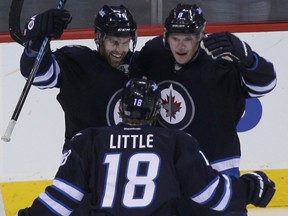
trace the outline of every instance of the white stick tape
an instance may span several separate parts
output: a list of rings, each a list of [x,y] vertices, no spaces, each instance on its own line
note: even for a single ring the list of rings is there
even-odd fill
[[[11,140],[11,135],[16,124],[16,120],[10,120],[10,121],[5,133],[1,138],[3,141],[8,142]]]

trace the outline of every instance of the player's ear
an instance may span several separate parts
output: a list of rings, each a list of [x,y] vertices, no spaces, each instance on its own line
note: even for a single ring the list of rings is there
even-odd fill
[[[165,47],[169,47],[167,40],[168,38],[168,33],[166,28],[165,27],[163,33],[162,37],[163,43]]]

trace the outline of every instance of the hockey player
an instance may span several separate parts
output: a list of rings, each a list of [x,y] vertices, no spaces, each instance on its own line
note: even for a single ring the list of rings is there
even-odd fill
[[[271,199],[275,191],[273,182],[261,171],[247,173],[238,178],[228,176],[224,174],[220,174],[211,167],[203,154],[199,149],[197,141],[191,136],[179,130],[156,127],[151,127],[159,112],[161,102],[160,93],[156,84],[150,80],[138,79],[131,79],[122,92],[119,110],[123,122],[115,126],[107,127],[90,128],[82,131],[74,136],[68,144],[71,148],[63,156],[62,163],[53,182],[33,203],[31,207],[19,211],[17,216],[36,216],[69,215],[81,200],[85,191],[93,194],[90,203],[90,215],[97,216],[111,215],[140,216],[174,216],[179,215],[176,207],[178,198],[183,194],[195,202],[218,211],[229,210],[242,210],[250,203],[256,206],[265,207]]]
[[[239,177],[240,149],[240,144],[236,127],[245,109],[245,99],[253,97],[260,97],[271,91],[276,86],[276,77],[273,65],[255,52],[251,50],[250,46],[231,33],[225,32],[205,35],[205,27],[206,23],[201,9],[196,5],[185,5],[179,4],[170,13],[165,22],[164,36],[158,36],[147,42],[140,52],[137,65],[133,67],[136,72],[156,82],[161,90],[163,105],[160,112],[159,123],[164,127],[181,129],[193,135],[200,142],[200,147],[210,162],[212,167],[220,172]],[[210,215],[198,210],[200,216]],[[211,212],[213,216],[218,215],[217,212]],[[243,212],[235,215],[247,215]],[[220,216],[226,213],[219,213]]]
[[[94,21],[96,50],[92,50],[84,46],[65,46],[52,52],[49,47],[44,56],[37,74],[34,80],[33,84],[41,89],[53,88],[55,87],[60,89],[57,99],[61,105],[65,115],[65,138],[68,140],[82,129],[93,126],[106,126],[111,123],[117,122],[117,114],[114,119],[113,112],[119,99],[117,92],[124,86],[129,79],[128,67],[133,58],[133,52],[136,45],[137,36],[136,31],[137,25],[128,9],[123,6],[110,6],[104,5],[100,10]],[[44,37],[55,38],[59,38],[71,20],[71,14],[66,10],[52,9],[32,17],[26,25],[24,32],[26,44],[25,49],[21,58],[21,72],[24,77],[28,77],[42,43]]]

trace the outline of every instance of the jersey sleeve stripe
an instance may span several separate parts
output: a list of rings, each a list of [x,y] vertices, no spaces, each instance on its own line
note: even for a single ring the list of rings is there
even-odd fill
[[[46,81],[50,79],[51,79],[51,78],[53,75],[54,67],[52,63],[50,67],[46,72],[46,73],[39,75],[37,75],[34,79],[33,83],[36,83]]]
[[[84,195],[85,194],[73,187],[74,186],[69,185],[60,179],[58,178],[53,181],[52,187],[53,187],[57,190],[63,194],[64,194],[74,200],[77,200],[79,202],[81,201]]]
[[[58,84],[58,80],[60,72],[60,68],[57,62],[53,57],[53,64],[51,64],[50,68],[47,70],[45,74],[38,75],[34,78],[33,85],[34,85],[41,89],[49,88],[53,88],[54,87]]]
[[[257,86],[249,84],[243,79],[245,78],[242,78],[242,82],[249,90],[253,91],[254,95],[256,91],[257,93],[262,94],[269,92],[275,88],[277,82],[275,78],[272,82],[265,86]]]
[[[216,177],[209,185],[197,194],[191,197],[192,200],[200,204],[203,204],[208,202],[213,196],[219,183],[219,177]]]
[[[38,200],[50,210],[56,214],[57,215],[64,215],[62,216],[70,215],[72,212],[72,210],[70,210],[67,208],[62,204],[57,201],[52,199],[47,193],[42,193],[38,198]]]
[[[221,172],[235,168],[239,168],[240,164],[240,158],[238,157],[236,158],[228,158],[221,161],[212,162],[210,163],[213,169],[218,170],[216,171]]]
[[[215,206],[211,208],[217,211],[224,211],[228,206],[232,197],[232,195],[231,180],[228,176],[224,175],[223,176],[225,180],[225,190],[223,192],[223,197],[222,195],[221,199],[216,206]]]

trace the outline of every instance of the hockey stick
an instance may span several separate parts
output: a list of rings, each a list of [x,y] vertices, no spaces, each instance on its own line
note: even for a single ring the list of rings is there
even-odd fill
[[[24,0],[12,0],[11,7],[10,5],[9,20],[9,32],[12,39],[16,42],[23,46],[23,33],[22,33],[20,25],[21,13]]]
[[[25,85],[23,89],[20,97],[15,108],[12,116],[9,123],[4,135],[1,138],[3,141],[8,142],[11,140],[11,135],[16,124],[18,118],[23,106],[36,74],[41,63],[43,56],[44,56],[47,44],[49,44],[50,40],[51,39],[47,37],[43,40],[42,44],[35,61],[28,78]],[[10,34],[13,39],[20,44],[23,45],[23,35],[20,29],[20,19],[21,11],[23,3],[24,0],[12,0],[12,2],[9,16]],[[59,0],[58,4],[57,9],[61,9],[65,6],[66,0]],[[10,16],[12,16],[15,15],[14,19]],[[17,12],[17,15],[12,13]]]

